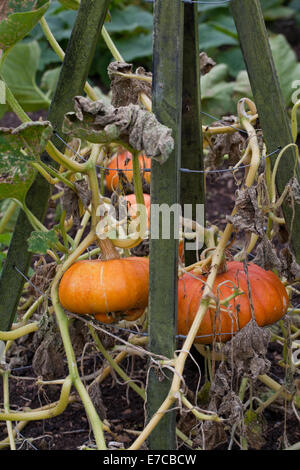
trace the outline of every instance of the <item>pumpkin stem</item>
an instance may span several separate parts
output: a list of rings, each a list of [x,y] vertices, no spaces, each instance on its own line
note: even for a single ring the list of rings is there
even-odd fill
[[[120,259],[120,255],[119,253],[109,238],[103,239],[98,239],[97,237],[97,245],[99,246],[102,255],[101,258],[103,260]]]
[[[100,218],[97,212],[99,207],[102,203],[99,190],[98,179],[96,169],[96,165],[99,153],[101,150],[101,145],[93,145],[91,155],[89,161],[91,165],[87,172],[89,183],[90,188],[92,196],[91,212],[92,218],[92,230],[97,234],[96,227]],[[112,242],[109,238],[103,239],[97,239],[97,244],[101,250],[103,260],[112,259],[116,259],[121,258],[117,250],[114,246]]]

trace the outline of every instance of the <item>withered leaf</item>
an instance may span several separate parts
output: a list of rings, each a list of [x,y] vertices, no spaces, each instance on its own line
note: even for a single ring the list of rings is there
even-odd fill
[[[167,160],[174,147],[174,141],[171,135],[171,129],[170,129],[158,122],[154,114],[142,109],[137,105],[132,104],[117,108],[111,105],[106,104],[102,101],[92,101],[85,97],[77,96],[74,99],[75,104],[74,106],[75,112],[70,112],[66,114],[63,124],[63,133],[95,143],[109,143],[113,142],[122,144],[126,143],[136,150],[140,151],[144,150],[147,157],[151,157],[162,163]]]
[[[112,98],[111,102],[113,106],[117,107],[130,105],[130,103],[134,104],[138,104],[140,93],[145,93],[151,100],[152,90],[151,82],[144,81],[137,79],[127,78],[118,74],[118,73],[129,74],[133,74],[132,65],[124,62],[111,62],[108,67],[108,74],[111,81]],[[136,75],[150,77],[153,75],[149,72],[146,72],[143,67],[138,67],[134,73]]]
[[[256,246],[256,255],[254,259],[253,258],[253,263],[261,267],[266,270],[271,270],[276,269],[280,273],[282,268],[281,267],[281,262],[278,255],[276,250],[271,240],[270,240],[264,235],[262,239]]]
[[[76,189],[76,192],[71,189],[72,188],[67,187],[64,189],[64,193],[61,199],[62,203],[62,209],[66,211],[66,218],[73,217],[73,223],[77,226],[80,222],[81,214],[80,205],[80,201],[85,209],[89,206],[91,199],[91,192],[89,188],[88,183],[85,179],[76,181],[74,184]]]
[[[297,279],[300,279],[300,267],[295,258],[295,256],[292,252],[288,246],[285,246],[281,251],[279,257],[280,257],[281,265],[281,275],[285,277],[288,281],[292,282]]]
[[[257,188],[254,186],[238,189],[236,192],[236,201],[235,205],[236,209],[236,214],[227,217],[228,221],[233,224],[237,231],[242,231],[254,233],[261,236],[264,236],[264,221],[265,219],[263,211],[258,207],[257,196]]]
[[[212,58],[208,57],[208,56],[205,52],[201,52],[199,55],[200,61],[200,72],[202,76],[208,73],[216,64],[216,63]]]

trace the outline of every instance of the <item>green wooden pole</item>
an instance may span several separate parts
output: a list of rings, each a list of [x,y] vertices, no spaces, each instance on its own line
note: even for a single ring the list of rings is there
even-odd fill
[[[85,82],[87,78],[91,61],[93,57],[99,35],[104,22],[110,0],[81,0],[80,6],[69,42],[56,89],[48,115],[53,126],[60,134],[64,114],[73,108],[73,97],[82,93]],[[22,273],[27,274],[33,255],[27,251],[27,240],[33,230],[22,210],[17,220],[14,232],[0,280],[0,330],[8,330],[13,322],[16,310],[25,280],[15,269],[16,266]],[[49,184],[38,174],[27,196],[27,204],[29,209],[42,221],[47,209],[50,192]],[[60,149],[63,144],[56,138],[55,143]]]
[[[200,170],[204,170],[203,157],[202,126],[201,113],[200,72],[198,27],[198,23],[197,4],[185,4],[184,9],[184,29],[183,52],[183,80],[182,103],[181,167],[185,169]],[[180,192],[181,198],[181,204],[184,216],[190,216],[194,221],[199,215],[196,210],[197,205],[204,205],[205,201],[205,194],[204,173],[189,173],[181,172]],[[185,244],[185,264],[189,265],[196,262],[196,250],[187,250],[187,246],[192,243],[190,241]],[[186,215],[184,209],[186,204],[191,206],[191,213]],[[204,219],[198,222],[204,223]]]
[[[274,64],[259,0],[231,0],[231,7],[250,81],[254,99],[257,109],[267,148],[268,153],[279,147],[283,147],[292,142],[292,135],[289,121]],[[298,263],[300,263],[300,205],[295,204],[294,215],[290,207],[283,206],[284,215],[287,222],[287,228],[290,232],[291,244]],[[278,191],[280,195],[294,173],[296,154],[295,149],[291,147],[286,152],[280,163],[276,181]],[[300,174],[299,165],[296,165],[296,175],[299,181]],[[271,159],[273,165],[277,155]]]
[[[73,109],[73,97],[79,94],[82,94],[85,83],[87,79],[90,67],[99,38],[106,16],[110,0],[81,0],[80,6],[68,45],[56,89],[54,98],[50,107],[49,114],[51,122],[56,130],[61,134],[61,128],[65,113]]]
[[[156,0],[154,11],[153,77],[153,111],[160,122],[172,129],[175,142],[175,148],[167,161],[161,165],[154,161],[152,165],[151,188],[151,215],[154,204],[166,204],[168,208],[179,202],[179,171],[181,147],[182,73],[183,32],[183,2],[171,0]],[[162,234],[158,239],[152,238],[153,224],[151,220],[149,299],[149,348],[151,352],[170,358],[174,356],[177,315],[177,278],[178,256],[178,240],[174,234],[174,220],[172,220],[170,231],[170,237],[164,240]],[[169,390],[171,373],[165,368],[164,372],[168,378],[164,378],[159,371],[151,367],[147,390],[147,410],[149,418],[156,412]],[[148,444],[150,449],[159,449],[163,450],[176,448],[175,429],[175,412],[168,412],[149,436]],[[164,216],[162,222],[167,222],[168,217]]]

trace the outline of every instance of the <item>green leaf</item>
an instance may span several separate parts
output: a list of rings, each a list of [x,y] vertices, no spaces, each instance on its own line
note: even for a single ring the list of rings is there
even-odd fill
[[[198,12],[206,12],[211,10],[228,9],[228,4],[224,3],[225,4],[212,4],[210,5],[208,1],[202,4],[199,3],[197,7],[198,8]],[[214,10],[212,13],[215,14]]]
[[[16,0],[2,0],[0,15],[0,48],[7,49],[11,47],[26,36],[46,12],[50,4],[49,0],[22,0],[24,1]]]
[[[75,11],[67,10],[60,11],[57,13],[54,7],[59,2],[53,2],[53,6],[50,7],[45,16],[45,18],[50,29],[57,41],[60,41],[64,39],[69,39],[70,37],[77,13]],[[47,43],[47,40],[45,39],[43,31],[39,23],[32,31],[30,35],[31,38],[39,41],[41,40]]]
[[[218,13],[220,14],[214,15],[214,16],[207,24],[214,27],[217,30],[224,33],[225,34],[234,38],[237,40],[238,36],[234,21],[232,16],[227,14],[223,12]]]
[[[248,74],[246,70],[242,70],[238,75],[235,83],[234,90],[236,98],[239,99],[243,97],[247,97],[252,98],[252,92],[250,82],[248,76]]]
[[[42,41],[38,41],[38,42],[40,49],[40,56],[38,64],[38,72],[44,72],[47,67],[51,65],[53,68],[54,64],[56,66],[61,64],[61,62],[57,55],[49,45],[47,42]]]
[[[216,62],[220,64],[225,63],[228,67],[229,74],[233,77],[237,77],[240,71],[245,70],[245,65],[242,53],[240,47],[232,47],[225,50],[221,50],[215,55],[212,56]]]
[[[10,218],[8,222],[5,224],[5,228],[6,232],[12,232],[14,228],[19,212],[19,208],[17,208],[15,209],[13,214]],[[9,199],[5,199],[0,201],[0,220],[4,216],[12,201]]]
[[[114,9],[110,11],[111,17],[111,22],[107,22],[105,25],[108,32],[112,33],[127,32],[133,32],[138,29],[152,31],[153,23],[153,18],[152,14],[141,8],[133,5],[131,5],[121,10],[119,9]]]
[[[300,4],[299,0],[293,0],[289,5],[290,9],[291,7],[295,12],[295,18],[298,25],[299,30],[300,28]]]
[[[69,9],[76,10],[79,8],[80,4],[80,0],[59,0],[59,1],[64,7]]]
[[[52,128],[50,122],[29,122],[22,125],[15,129],[10,129],[0,128],[0,199],[10,198],[14,198],[23,202],[27,192],[33,181],[36,171],[30,163],[38,159],[44,148],[52,133]]]
[[[152,55],[153,45],[153,41],[152,34],[140,34],[140,35],[127,38],[123,38],[119,40],[115,40],[116,47],[117,47],[123,57],[125,61],[132,61],[135,59],[143,57],[149,57]]]
[[[0,244],[1,250],[2,248],[1,244],[2,245],[8,246],[10,242],[12,235],[13,234],[8,232],[6,233],[1,233],[0,236]]]
[[[43,75],[41,81],[41,89],[42,89],[46,92],[48,97],[52,97],[54,93],[59,76],[61,68],[61,66],[60,66],[53,69],[46,71]]]
[[[265,10],[263,14],[266,21],[273,21],[279,19],[287,19],[291,17],[295,14],[294,10],[288,7],[279,7],[273,9]]]
[[[2,72],[2,77],[18,101],[25,111],[34,111],[44,109],[48,109],[50,103],[49,99],[45,96],[36,83],[36,75],[40,54],[40,49],[37,40],[29,43],[21,42],[14,47],[7,57],[3,65]]]
[[[47,232],[39,231],[33,231],[28,239],[28,251],[35,253],[42,254],[46,254],[48,249],[51,249],[53,245],[54,245],[59,241],[57,234],[53,228]]]
[[[283,35],[278,35],[270,38],[270,44],[273,56],[275,66],[284,100],[287,107],[292,104],[292,96],[295,91],[293,87],[293,83],[300,79],[300,64],[297,60],[297,58],[293,50]],[[243,71],[238,76],[234,89],[235,93],[250,97],[251,98],[252,94],[247,72]]]
[[[235,109],[235,105],[232,99],[232,96],[234,88],[234,82],[227,82],[228,78],[228,67],[224,64],[220,64],[212,68],[210,72],[201,77],[201,97],[202,111],[213,115],[219,119],[223,115],[226,113],[232,113]],[[210,123],[212,119],[203,117],[203,119],[206,124]]]
[[[278,35],[270,38],[270,44],[272,51],[273,57],[284,99],[287,106],[291,105],[291,98],[294,91],[292,85],[294,81],[299,80],[300,76],[300,64],[298,61],[295,53],[283,35]]]
[[[260,0],[262,11],[268,10],[272,8],[275,8],[282,5],[283,4],[283,0]]]
[[[230,35],[223,32],[219,31],[213,26],[205,23],[201,23],[198,28],[199,36],[199,46],[201,51],[207,51],[208,49],[215,48],[226,45],[238,45],[238,40]]]

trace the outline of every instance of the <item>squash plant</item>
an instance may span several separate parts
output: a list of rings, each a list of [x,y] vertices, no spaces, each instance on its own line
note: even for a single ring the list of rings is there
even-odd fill
[[[74,111],[65,114],[62,130],[68,142],[65,151],[58,150],[51,139],[54,131],[50,122],[31,122],[11,91],[7,88],[7,102],[24,123],[16,129],[1,129],[0,136],[1,165],[0,198],[9,198],[24,211],[33,228],[28,248],[36,253],[49,256],[56,264],[56,271],[48,290],[64,346],[70,374],[62,381],[61,395],[58,402],[40,410],[10,411],[7,407],[0,415],[2,421],[26,421],[51,418],[63,412],[69,402],[71,386],[74,385],[86,409],[98,449],[106,449],[104,433],[107,429],[99,417],[77,370],[76,360],[69,332],[69,318],[64,310],[88,316],[86,321],[95,320],[105,323],[117,322],[121,320],[134,321],[144,313],[148,298],[148,259],[128,256],[128,250],[140,244],[148,227],[148,219],[141,177],[143,170],[141,151],[150,166],[151,157],[161,162],[167,161],[174,144],[170,130],[158,122],[151,111],[151,101],[145,93],[140,93],[138,103],[117,107],[98,100],[93,88],[87,83],[85,87],[87,97],[74,96]],[[239,318],[241,328],[252,319],[263,325],[276,321],[287,312],[288,296],[284,286],[276,276],[250,265],[247,272],[241,269],[241,262],[255,247],[258,237],[254,232],[245,247],[236,254],[236,261],[228,264],[227,278],[234,286],[234,290],[221,290],[215,282],[236,223],[234,218],[222,232],[216,228],[195,227],[193,237],[202,232],[208,255],[192,266],[182,266],[179,272],[179,302],[184,304],[180,307],[179,332],[186,336],[182,351],[175,359],[170,358],[168,364],[173,367],[174,375],[169,394],[130,449],[138,449],[181,392],[180,385],[186,358],[198,335],[207,334],[200,329],[205,324],[207,312],[220,308],[219,313],[235,314],[235,307],[245,302],[246,318]],[[255,105],[249,98],[239,101],[236,122],[231,126],[203,127],[204,137],[210,142],[213,135],[230,135],[242,127],[248,136],[247,146],[235,166],[246,165],[244,188],[246,194],[257,180],[265,180],[259,203],[267,219],[267,236],[270,241],[274,235],[274,227],[285,222],[279,213],[281,204],[288,191],[278,198],[275,188],[276,164],[272,172],[266,158],[265,174],[260,174],[261,153],[255,124],[258,118]],[[99,181],[97,169],[111,157],[111,166],[116,164],[113,150],[117,146],[122,146],[121,160],[126,152],[130,155],[135,201],[138,205],[137,212],[130,216],[140,223],[124,238],[116,238],[116,232],[121,231],[122,223],[106,218],[106,225],[102,223],[111,200],[100,191],[104,177]],[[31,212],[26,203],[26,195],[38,171],[50,185],[63,187],[63,192],[71,191],[77,202],[81,226],[73,237],[69,234],[75,218],[63,210],[58,224],[50,230]],[[40,328],[39,323],[29,320],[45,294],[30,305],[21,322],[8,332],[0,332],[0,340],[7,341],[5,348],[8,349],[11,341]],[[270,289],[278,294],[278,304],[263,306],[260,316],[252,317],[253,308],[257,313],[259,301],[252,275],[256,278],[257,273],[270,282]],[[30,27],[40,18],[50,43],[62,60],[64,56],[42,17],[47,6],[47,2],[39,1],[37,10],[30,12]],[[190,290],[184,288],[185,279],[195,286],[196,298],[191,320],[187,314]],[[90,330],[96,344],[118,373],[117,365],[103,348],[91,321]],[[116,61],[122,62],[122,58],[104,29],[106,42]],[[221,422],[217,414],[196,412],[196,419]],[[90,197],[87,202],[79,187],[82,181],[87,182]],[[92,255],[101,254],[101,259],[85,260],[90,245],[95,245]],[[130,74],[124,78],[149,81],[149,77]],[[8,42],[2,57],[3,64],[12,44]],[[8,423],[10,446],[14,446],[12,429]],[[40,157],[45,150],[51,159],[49,164]],[[184,395],[181,401],[189,408],[193,407]],[[277,158],[278,164],[287,148],[283,148]],[[108,177],[107,189],[116,189]],[[27,22],[19,39],[30,29]],[[224,298],[219,303],[218,295],[220,290]],[[233,219],[238,213],[237,205],[232,214]],[[271,312],[276,314],[271,319],[265,317]],[[3,375],[6,385],[8,376],[4,370]],[[8,18],[8,26],[17,17]],[[135,387],[136,391],[144,397],[143,391]],[[237,266],[241,270],[242,279],[237,272]]]

